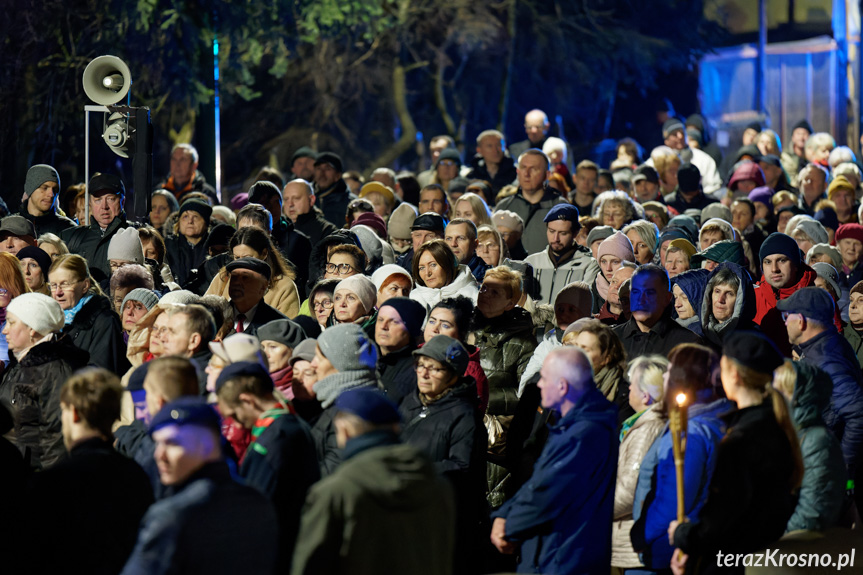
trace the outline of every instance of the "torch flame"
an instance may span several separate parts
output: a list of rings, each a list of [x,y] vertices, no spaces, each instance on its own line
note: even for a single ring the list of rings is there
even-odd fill
[[[686,402],[686,396],[684,393],[680,393],[675,398],[679,406],[683,406]]]

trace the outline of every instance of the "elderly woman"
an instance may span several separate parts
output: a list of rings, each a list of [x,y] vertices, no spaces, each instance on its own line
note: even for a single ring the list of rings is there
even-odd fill
[[[293,400],[294,394],[292,385],[293,379],[293,371],[290,361],[294,349],[305,339],[305,335],[300,326],[289,319],[279,319],[265,324],[258,329],[257,336],[260,340],[260,345],[267,360],[268,370],[275,386],[288,400]]]
[[[413,391],[403,399],[399,409],[404,423],[402,434],[403,441],[420,449],[427,455],[437,471],[452,482],[456,499],[456,511],[455,556],[458,565],[476,563],[475,542],[484,506],[482,502],[486,435],[477,406],[475,383],[471,377],[463,375],[468,362],[468,352],[458,340],[445,335],[438,335],[413,352],[414,357],[415,385]]]
[[[125,299],[127,294],[136,289],[154,290],[154,283],[152,275],[148,269],[141,265],[135,264],[125,265],[113,272],[110,279],[110,296],[112,304],[116,313],[122,316]]]
[[[48,272],[52,263],[51,257],[44,251],[39,248],[32,246],[27,246],[18,251],[16,256],[20,261],[23,274],[30,291],[50,295],[50,291],[48,287]]]
[[[343,324],[350,323],[360,325],[373,338],[374,332],[375,320],[377,316],[376,301],[376,288],[370,279],[363,275],[355,275],[341,281],[336,285],[333,296],[333,315],[331,319],[336,324]]]
[[[640,264],[652,263],[659,239],[659,231],[656,225],[646,220],[637,220],[626,226],[621,230],[631,242],[634,251],[635,263]]]
[[[0,252],[0,331],[5,326],[7,307],[12,300],[29,290],[17,258],[10,253]],[[5,336],[0,332],[0,364],[7,365],[9,361],[8,347]]]
[[[54,336],[64,327],[64,315],[59,305],[49,297],[38,293],[25,293],[15,298],[6,308],[7,316],[3,332],[12,353],[11,361],[0,382],[0,404],[13,415],[15,424],[11,439],[23,453],[29,453],[29,465],[36,470],[48,469],[66,456],[60,415],[60,390],[66,379],[76,370],[87,364],[87,354],[72,345],[68,339],[58,339]]]
[[[606,398],[618,406],[618,420],[620,424],[633,414],[629,407],[629,390],[625,377],[626,359],[622,344],[612,328],[593,318],[585,318],[572,323],[567,329],[562,341],[564,345],[573,345],[582,349],[591,361],[594,372],[594,379],[597,388]]]
[[[405,269],[398,265],[394,264],[386,264],[377,269],[372,275],[371,279],[377,291],[377,296],[376,307],[380,308],[385,301],[394,297],[409,297],[413,285],[413,281],[410,275]]]
[[[340,281],[336,279],[323,279],[316,284],[310,292],[308,301],[310,310],[318,323],[322,329],[326,328],[333,310],[333,295],[336,286]]]
[[[480,226],[477,230],[477,236],[478,244],[476,250],[477,255],[488,265],[492,267],[503,265],[510,254],[507,245],[499,231],[494,226]]]
[[[267,262],[272,271],[268,289],[264,297],[264,302],[279,311],[287,317],[294,318],[299,312],[300,305],[298,289],[295,284],[296,275],[294,269],[284,258],[279,250],[273,243],[269,235],[260,229],[253,227],[246,227],[238,230],[233,235],[229,243],[229,248],[234,259],[245,257],[253,257]],[[227,270],[223,267],[214,278],[207,289],[206,294],[218,295],[228,299],[229,282]]]
[[[471,221],[478,227],[484,225],[493,225],[491,215],[491,211],[485,201],[478,195],[474,193],[466,193],[459,198],[455,203],[455,218],[467,219]]]
[[[621,232],[616,232],[601,242],[597,251],[597,257],[600,267],[600,272],[596,277],[593,286],[593,313],[598,313],[607,299],[611,280],[615,271],[620,268],[624,261],[634,261],[635,258],[630,240]]]
[[[430,308],[445,298],[463,295],[475,302],[479,291],[475,278],[468,267],[464,264],[460,264],[449,246],[444,240],[436,239],[423,244],[414,255],[412,269],[412,275],[416,286],[409,296]]]
[[[688,240],[681,238],[677,238],[670,242],[666,251],[664,268],[668,272],[670,279],[690,269],[691,265],[691,259],[697,252],[694,246]]]
[[[838,270],[842,268],[843,262],[842,257],[838,249],[834,246],[827,244],[814,244],[806,254],[806,264],[810,266],[818,262],[828,263]]]
[[[596,217],[602,224],[610,226],[616,230],[621,230],[626,224],[639,218],[639,214],[633,201],[625,192],[619,191],[608,191],[600,194],[594,201]]]
[[[624,422],[620,433],[621,441],[618,459],[618,467],[614,501],[614,525],[612,533],[612,554],[611,565],[620,569],[635,569],[644,568],[642,563],[632,547],[630,531],[634,522],[632,518],[633,503],[639,468],[642,460],[653,443],[662,433],[666,424],[665,414],[657,407],[663,395],[663,378],[668,366],[668,360],[661,356],[640,356],[631,362],[627,376],[630,382],[629,405],[636,412]]]
[[[745,268],[731,262],[724,262],[714,269],[709,276],[701,308],[701,324],[705,341],[718,349],[722,348],[723,344],[739,330],[753,329],[755,325],[753,320],[756,314],[756,304],[753,283],[749,274]]]
[[[77,347],[89,353],[92,362],[117,374],[124,374],[130,366],[126,356],[126,350],[121,323],[108,297],[105,296],[95,281],[90,275],[86,260],[79,255],[67,255],[59,258],[54,262],[49,272],[49,286],[54,300],[58,302],[65,316],[65,325],[62,334]]]
[[[659,177],[661,192],[664,195],[668,195],[676,190],[678,183],[677,174],[681,165],[681,161],[680,157],[675,150],[667,146],[659,146],[651,152],[651,159]]]
[[[53,260],[62,255],[68,255],[69,251],[64,241],[54,234],[48,233],[39,236],[37,240],[37,246],[48,254]]]
[[[701,310],[707,283],[710,271],[702,269],[690,270],[677,275],[671,279],[673,302],[677,323],[700,336],[704,336],[701,324]]]
[[[204,200],[190,199],[183,202],[180,207],[177,225],[177,236],[166,239],[166,250],[168,263],[175,276],[177,282],[182,288],[191,277],[191,270],[196,269],[203,263],[207,256],[207,240],[210,217],[213,209]]]

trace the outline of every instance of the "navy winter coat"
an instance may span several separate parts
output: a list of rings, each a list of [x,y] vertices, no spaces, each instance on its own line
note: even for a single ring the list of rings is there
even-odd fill
[[[550,428],[548,440],[528,482],[493,515],[505,519],[506,540],[521,543],[518,573],[576,574],[607,574],[610,566],[613,501],[619,443],[617,433],[617,410],[597,389],[591,388],[559,422]]]

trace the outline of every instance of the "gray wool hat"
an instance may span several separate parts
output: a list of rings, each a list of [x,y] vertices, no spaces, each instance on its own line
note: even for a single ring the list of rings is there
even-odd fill
[[[811,266],[811,259],[818,254],[824,254],[828,255],[833,263],[833,268],[840,269],[843,264],[840,252],[837,248],[826,243],[819,243],[812,246],[807,253],[805,260],[807,264]]]
[[[35,226],[31,221],[24,217],[19,215],[10,215],[0,220],[0,235],[5,234],[18,237],[29,237],[36,238]]]
[[[144,256],[142,244],[137,229],[132,227],[119,229],[110,240],[107,253],[108,260],[116,260],[132,262],[138,264],[144,264]]]
[[[296,347],[305,339],[305,335],[301,327],[296,323],[287,319],[280,319],[269,322],[258,328],[257,333],[258,338],[262,342],[266,340],[273,341],[284,345],[292,349]]]
[[[144,305],[149,312],[159,301],[158,295],[154,291],[144,288],[136,288],[129,292],[124,298],[121,306],[121,310],[124,308],[127,301],[137,301]]]
[[[818,277],[822,279],[833,288],[834,292],[837,296],[841,296],[842,292],[839,283],[839,274],[835,267],[828,263],[824,262],[818,262],[811,266],[816,273]]]
[[[186,305],[198,303],[200,300],[200,296],[188,290],[181,289],[169,292],[161,297],[159,301],[160,304],[171,304]]]
[[[317,340],[309,338],[304,340],[294,348],[291,358],[289,360],[289,364],[292,366],[298,361],[302,360],[311,362],[315,356],[315,349],[317,345]]]
[[[317,339],[317,344],[325,358],[331,362],[336,370],[340,372],[351,371],[367,371],[376,369],[378,355],[375,345],[361,327],[355,324],[339,324],[325,329]]]
[[[796,223],[795,231],[799,229],[812,239],[814,244],[829,244],[829,238],[826,230],[822,224],[816,220],[807,218]]]
[[[594,241],[600,240],[604,240],[614,234],[615,230],[612,226],[603,225],[595,227],[589,232],[587,242],[588,247],[592,245]]]
[[[424,356],[435,360],[445,365],[454,373],[459,376],[463,375],[469,363],[469,354],[463,345],[457,340],[446,335],[441,334],[432,338],[421,347],[413,352],[413,357]]]
[[[706,222],[711,219],[717,218],[730,223],[732,222],[732,216],[730,208],[718,202],[709,205],[702,209],[701,214],[701,221]]]
[[[44,164],[38,164],[31,167],[28,171],[25,179],[23,200],[27,200],[31,194],[45,182],[55,182],[60,189],[60,180],[58,172],[52,166]]]

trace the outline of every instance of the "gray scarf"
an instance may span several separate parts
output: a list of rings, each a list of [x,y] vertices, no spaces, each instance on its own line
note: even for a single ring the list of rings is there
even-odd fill
[[[675,321],[681,326],[687,328],[692,324],[698,321],[699,319],[697,315],[694,315],[689,318],[685,319],[675,318]]]
[[[341,393],[347,390],[368,387],[377,387],[377,382],[373,371],[363,370],[349,370],[328,376],[314,384],[313,389],[323,408],[327,408],[332,405]]]

